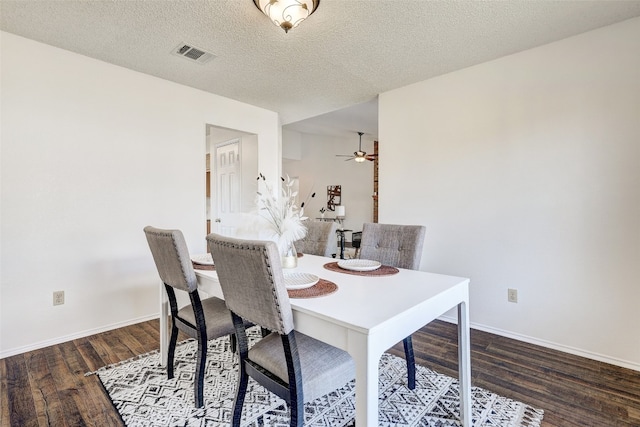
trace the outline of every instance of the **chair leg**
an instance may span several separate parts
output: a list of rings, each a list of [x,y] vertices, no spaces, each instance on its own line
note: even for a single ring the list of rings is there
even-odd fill
[[[403,341],[406,362],[407,366],[408,384],[408,388],[411,390],[415,389],[415,361],[413,349],[411,336],[407,336]]]
[[[290,427],[303,427],[304,423],[304,404],[300,400],[301,396],[293,395],[292,394],[290,404]]]
[[[234,353],[235,353],[237,349],[237,339],[235,334],[231,334],[230,337],[230,348],[233,354]]]
[[[240,427],[243,406],[247,389],[248,381],[248,376],[246,368],[246,360],[248,356],[248,342],[246,334],[245,326],[242,319],[232,311],[231,316],[235,331],[234,335],[237,341],[239,360],[239,370],[237,390],[234,405],[231,425],[234,427]]]
[[[304,395],[302,381],[302,373],[300,363],[298,356],[298,349],[294,331],[292,331],[281,337],[287,366],[288,374],[290,421],[290,427],[303,427],[304,423]]]
[[[290,427],[303,427],[304,423],[304,406],[302,388],[301,382],[295,389],[293,393],[290,388],[290,399],[289,403],[290,415]],[[298,378],[300,378],[300,373],[297,374]]]
[[[207,341],[198,340],[198,348],[196,364],[196,368],[194,385],[195,403],[195,407],[199,408],[203,406],[203,396],[204,380],[206,364],[207,346]]]
[[[240,427],[240,423],[242,415],[242,410],[248,384],[248,376],[244,367],[241,366],[238,382],[238,387],[236,397],[234,403],[233,415],[232,422],[232,427]]]
[[[169,344],[167,362],[167,375],[168,379],[172,379],[174,376],[174,357],[178,334],[178,329],[172,324],[171,334]]]

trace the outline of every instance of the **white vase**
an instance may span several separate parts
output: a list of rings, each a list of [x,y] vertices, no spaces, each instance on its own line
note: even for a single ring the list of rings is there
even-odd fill
[[[293,243],[292,243],[287,246],[285,253],[281,254],[281,262],[283,268],[297,268],[297,253],[295,247]]]

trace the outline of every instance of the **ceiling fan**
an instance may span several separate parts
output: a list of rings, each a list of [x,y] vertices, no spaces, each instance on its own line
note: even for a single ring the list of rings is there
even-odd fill
[[[361,145],[363,132],[358,132],[360,140],[359,145],[358,151],[354,152],[353,155],[335,155],[338,157],[350,157],[344,161],[354,160],[359,163],[363,162],[366,160],[373,161],[378,154],[368,154],[362,150]]]

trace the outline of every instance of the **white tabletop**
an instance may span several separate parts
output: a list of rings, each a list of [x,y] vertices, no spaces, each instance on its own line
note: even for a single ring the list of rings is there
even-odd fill
[[[330,321],[364,333],[371,334],[384,327],[385,323],[399,314],[410,311],[427,301],[448,291],[452,291],[458,286],[464,287],[468,285],[469,280],[465,278],[401,269],[401,273],[385,276],[361,276],[333,271],[323,268],[324,264],[337,261],[335,259],[305,254],[298,259],[298,268],[286,270],[311,273],[337,284],[339,289],[334,293],[323,297],[301,299],[291,298],[291,303],[293,310],[311,313]],[[217,272],[208,270],[195,270],[197,276],[217,280]],[[443,305],[441,314],[452,308]],[[211,289],[204,288],[205,293]],[[219,294],[215,290],[212,294]]]

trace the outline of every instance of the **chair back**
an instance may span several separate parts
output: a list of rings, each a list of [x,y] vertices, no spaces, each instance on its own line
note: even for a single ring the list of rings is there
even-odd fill
[[[212,233],[207,236],[208,245],[216,266],[216,270],[227,307],[234,313],[247,321],[278,333],[285,335],[293,330],[293,316],[287,291],[285,287],[284,280],[279,252],[276,244],[270,241],[248,240],[227,237]]]
[[[352,247],[359,249],[361,244],[362,235],[362,231],[357,231],[359,232],[353,232],[352,235]]]
[[[161,279],[166,285],[188,292],[194,292],[197,288],[197,281],[186,243],[183,235],[180,230],[167,230],[156,228],[148,225],[144,230],[156,266]]]
[[[363,224],[362,236],[360,246],[360,258],[379,261],[384,265],[415,270],[419,270],[426,229],[424,226],[409,225],[400,225],[369,223]]]
[[[297,251],[308,254],[330,257],[337,252],[337,236],[336,238],[337,223],[332,221],[305,221],[305,225],[307,229],[307,233],[305,237],[295,242],[294,245]]]

